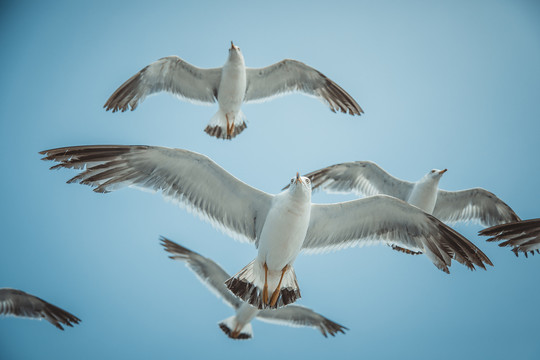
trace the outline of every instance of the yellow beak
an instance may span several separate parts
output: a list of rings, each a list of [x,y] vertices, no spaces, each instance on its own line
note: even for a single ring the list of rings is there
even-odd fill
[[[303,183],[302,179],[301,179],[299,174],[298,171],[296,175],[296,179],[295,183],[298,184],[298,182]]]
[[[444,169],[444,170],[439,171],[439,175],[440,173],[441,175],[448,171],[448,169]]]

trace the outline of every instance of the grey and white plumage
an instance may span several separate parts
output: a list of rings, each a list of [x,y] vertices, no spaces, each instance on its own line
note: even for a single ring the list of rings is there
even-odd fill
[[[35,296],[19,290],[10,288],[0,288],[0,315],[10,315],[19,317],[23,317],[35,319],[45,319],[59,329],[64,330],[62,324],[72,327],[74,324],[78,324],[81,320],[72,314]]]
[[[517,257],[521,251],[527,257],[528,253],[534,255],[534,252],[540,253],[540,219],[531,219],[498,225],[482,230],[478,234],[491,237],[486,241],[500,241],[505,240],[498,245],[502,247],[509,246],[513,247],[512,251],[514,252]]]
[[[483,268],[492,262],[474,244],[429,214],[396,198],[383,195],[335,204],[312,204],[309,179],[297,177],[292,179],[290,188],[276,195],[269,194],[254,188],[237,179],[206,156],[186,150],[146,146],[98,145],[59,148],[43,151],[44,159],[59,162],[50,169],[63,168],[79,169],[80,173],[68,181],[93,186],[95,192],[107,192],[128,186],[140,187],[162,192],[165,197],[173,199],[235,238],[253,243],[259,250],[257,258],[228,281],[229,289],[244,300],[260,308],[284,306],[295,301],[300,295],[292,265],[300,250],[317,252],[374,243],[394,245],[409,251],[422,251],[440,269],[448,273],[452,258],[472,269],[476,266]],[[268,289],[279,295],[278,302],[271,306],[264,302],[264,262],[268,265]],[[278,283],[280,274],[284,276],[282,286]]]
[[[119,87],[110,97],[104,106],[106,110],[119,111],[134,110],[149,95],[163,91],[171,93],[183,99],[196,103],[211,104],[217,101],[220,108],[209,123],[205,130],[209,135],[224,139],[232,139],[246,128],[243,114],[240,109],[242,103],[266,101],[274,97],[297,91],[317,98],[328,105],[333,112],[339,111],[353,115],[360,115],[363,111],[353,98],[337,84],[318,71],[297,60],[286,59],[264,68],[246,68],[240,48],[231,43],[228,60],[221,68],[202,69],[192,65],[176,56],[165,57],[145,67]]]
[[[450,224],[462,221],[475,221],[485,226],[490,226],[510,222],[519,221],[519,218],[509,206],[491,192],[481,188],[476,188],[459,191],[446,191],[438,188],[439,180],[446,170],[432,170],[417,182],[408,182],[392,176],[376,164],[369,161],[356,161],[337,164],[304,175],[312,180],[313,189],[319,188],[329,192],[344,193],[352,192],[361,196],[369,196],[381,194],[389,195],[400,199],[418,207],[442,221]]]
[[[330,320],[308,308],[302,306],[292,305],[283,308],[271,310],[260,310],[240,300],[229,291],[224,283],[230,276],[217,263],[166,238],[160,237],[161,243],[171,255],[170,259],[184,261],[189,269],[215,294],[236,311],[235,316],[220,322],[219,327],[232,339],[250,339],[253,333],[250,322],[253,318],[290,326],[304,326],[316,328],[326,337],[329,335],[334,336],[339,332],[344,333],[347,328]]]

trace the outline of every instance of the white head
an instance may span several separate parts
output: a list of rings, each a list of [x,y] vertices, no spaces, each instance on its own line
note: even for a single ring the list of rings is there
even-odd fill
[[[447,172],[447,169],[442,170],[434,169],[433,169],[425,175],[422,179],[422,181],[430,181],[438,183],[440,179],[445,172]]]
[[[234,44],[231,40],[231,47],[229,50],[229,59],[232,60],[241,60],[242,62],[244,61],[243,56],[239,47],[234,45]]]
[[[288,191],[294,194],[302,194],[310,197],[311,199],[311,183],[310,179],[306,177],[300,176],[298,172],[297,172],[295,177],[291,179],[289,186]]]

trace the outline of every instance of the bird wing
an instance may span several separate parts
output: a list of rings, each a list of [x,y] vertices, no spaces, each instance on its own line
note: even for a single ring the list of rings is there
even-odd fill
[[[93,186],[95,192],[104,193],[128,186],[138,187],[162,192],[164,196],[178,202],[214,226],[241,241],[248,241],[257,244],[261,230],[272,202],[273,196],[252,187],[237,179],[206,156],[186,150],[146,146],[98,145],[69,147],[41,151],[44,156],[43,160],[52,160],[60,163],[50,168],[74,168],[82,172],[68,181]]]
[[[308,66],[301,62],[289,59],[286,59],[264,68],[246,68],[247,86],[244,102],[264,101],[270,98],[292,92],[297,91],[313,96],[317,98],[328,105],[333,112],[339,111],[353,115],[360,115],[363,111],[353,98],[337,84],[315,69]]]
[[[221,77],[221,68],[203,69],[194,66],[176,56],[168,56],[160,59],[144,68],[121,85],[110,97],[104,105],[107,111],[112,109],[113,112],[120,111],[125,112],[129,107],[133,110],[149,95],[162,91],[166,91],[176,95],[181,98],[200,103],[214,103],[217,98],[217,93]]]
[[[356,200],[328,205],[316,204],[312,205],[310,222],[303,246],[305,250],[315,252],[325,251],[358,245],[364,245],[372,243],[383,243],[413,252],[423,252],[440,269],[448,273],[452,258],[465,265],[472,270],[475,265],[485,269],[484,263],[492,265],[490,261],[484,253],[468,240],[452,229],[434,217],[403,201],[386,195],[378,195]]]
[[[267,322],[296,327],[305,326],[317,329],[327,338],[327,334],[334,336],[339,332],[343,333],[349,329],[337,323],[336,323],[306,307],[295,305],[290,305],[277,309],[271,309],[261,310],[256,316],[261,320]]]
[[[217,296],[223,299],[227,304],[236,309],[241,306],[241,301],[228,290],[224,283],[230,276],[216,263],[210,259],[202,256],[164,237],[160,237],[161,243],[165,248],[166,251],[172,254],[169,258],[185,262],[187,267],[194,273],[200,281],[204,284]]]
[[[498,245],[502,247],[507,246],[512,246],[514,252],[517,256],[519,252],[523,252],[526,257],[528,253],[534,254],[535,249],[540,254],[540,219],[530,219],[521,221],[503,224],[484,229],[479,232],[480,235],[489,236],[492,237],[486,241],[496,241],[507,240]]]
[[[45,319],[59,329],[64,330],[61,324],[72,327],[72,324],[78,324],[81,320],[68,312],[37,297],[19,290],[6,288],[0,289],[0,314],[39,319]]]
[[[357,161],[355,162],[348,162],[334,165],[308,173],[304,176],[310,178],[313,190],[320,188],[328,192],[335,193],[348,193],[353,192],[360,196],[369,196],[381,194],[389,195],[405,201],[414,187],[413,183],[401,180],[392,176],[376,164],[369,161]]]
[[[454,223],[460,221],[475,221],[480,223],[484,226],[491,226],[511,222],[519,221],[520,219],[509,206],[491,192],[480,188],[458,191],[451,191],[439,190],[438,193],[433,215],[442,221],[448,223]]]

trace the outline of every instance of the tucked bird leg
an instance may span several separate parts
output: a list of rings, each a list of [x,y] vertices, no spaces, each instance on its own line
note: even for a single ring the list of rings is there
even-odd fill
[[[274,307],[277,302],[280,292],[282,282],[285,272],[289,269],[289,265],[287,265],[282,269],[282,273],[278,284],[272,295],[270,303],[270,307]]]
[[[231,336],[232,338],[237,339],[241,331],[241,327],[238,325],[236,325],[234,330],[232,331]]]
[[[268,285],[267,280],[268,268],[266,263],[264,263],[265,277],[265,281],[262,294],[263,299],[263,303],[266,304],[268,303]]]
[[[227,139],[231,139],[232,137],[233,132],[234,128],[234,122],[231,124],[230,125],[229,118],[228,114],[226,114],[227,125],[226,129],[227,133]]]

